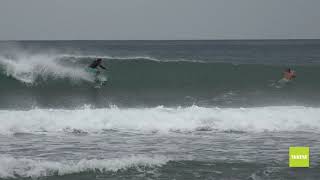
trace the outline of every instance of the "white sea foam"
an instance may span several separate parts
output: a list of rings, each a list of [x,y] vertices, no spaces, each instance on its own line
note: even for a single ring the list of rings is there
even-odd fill
[[[108,129],[167,132],[174,131],[192,131],[201,129],[205,129],[221,131],[239,131],[252,132],[275,131],[311,131],[320,132],[320,108],[295,106],[242,108],[207,108],[194,106],[183,108],[167,108],[163,107],[149,108],[138,108],[120,109],[116,107],[97,109],[85,108],[73,110],[51,109],[35,109],[26,111],[10,110],[0,110],[0,134],[47,132],[65,132],[71,129],[80,130],[86,132],[97,132]]]
[[[35,178],[37,177],[57,175],[63,175],[83,172],[94,171],[104,172],[111,171],[117,171],[117,170],[143,166],[146,167],[153,167],[160,166],[165,164],[170,160],[166,157],[162,156],[146,157],[148,156],[131,156],[123,158],[115,159],[83,159],[79,161],[71,161],[59,162],[40,160],[35,160],[23,158],[16,158],[9,156],[5,156],[1,155],[0,158],[0,177],[3,178],[31,177]]]
[[[8,57],[0,56],[0,65],[3,70],[2,70],[6,75],[14,78],[22,82],[31,84],[35,82],[38,78],[45,79],[49,77],[56,79],[61,78],[65,78],[73,80],[78,80],[93,81],[93,77],[92,77],[86,72],[84,68],[76,67],[73,65],[68,65],[61,63],[60,56],[56,55],[48,54],[38,54],[34,55],[24,54],[15,54],[15,57]]]

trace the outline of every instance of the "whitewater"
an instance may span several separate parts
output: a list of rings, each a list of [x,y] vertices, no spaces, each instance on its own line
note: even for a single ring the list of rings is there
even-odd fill
[[[228,131],[251,132],[259,132],[270,131],[272,132],[293,131],[320,132],[319,108],[292,106],[282,107],[284,106],[274,107],[246,108],[209,108],[194,106],[188,107],[168,108],[160,106],[153,108],[132,108],[124,109],[115,107],[100,109],[93,109],[89,107],[85,107],[73,110],[55,109],[46,109],[18,110],[0,110],[0,121],[1,125],[0,130],[0,134],[31,133],[62,133],[66,132],[83,133],[99,133],[109,130],[140,131],[145,132],[157,132],[161,133],[176,132],[209,131]]]
[[[28,177],[37,178],[45,176],[52,176],[56,175],[60,176],[65,175],[76,173],[87,172],[116,172],[121,169],[126,169],[134,167],[155,167],[160,166],[168,162],[170,160],[165,157],[153,157],[135,156],[131,156],[120,159],[82,159],[77,162],[73,161],[57,162],[51,161],[35,160],[24,158],[15,158],[8,156],[0,156],[0,178],[24,178]]]

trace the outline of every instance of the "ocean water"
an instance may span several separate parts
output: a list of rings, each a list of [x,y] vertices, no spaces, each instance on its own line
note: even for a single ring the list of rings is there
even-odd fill
[[[43,180],[80,179],[246,179],[252,180],[269,179],[319,179],[320,138],[320,84],[318,80],[320,67],[320,40],[243,40],[239,41],[0,41],[0,179],[39,179]],[[288,151],[290,146],[310,146],[310,168],[288,168]],[[108,70],[101,73],[109,79],[102,88],[95,88],[94,77],[84,69],[96,58],[101,58]],[[296,71],[298,77],[291,82],[284,84],[279,83],[283,70],[289,67]]]

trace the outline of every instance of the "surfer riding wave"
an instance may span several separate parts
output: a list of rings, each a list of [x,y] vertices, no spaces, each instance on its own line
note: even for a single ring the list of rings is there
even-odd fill
[[[105,70],[106,70],[106,66],[105,68],[102,64],[102,60],[103,59],[99,58],[98,59],[94,61],[89,65],[87,69],[88,69],[88,71],[95,74],[95,78],[96,77],[100,74],[100,70],[98,69],[99,67]]]
[[[94,87],[100,88],[107,80],[107,78],[103,75],[101,74],[100,69],[100,68],[106,70],[108,69],[102,65],[102,60],[103,59],[99,58],[94,61],[86,68],[87,72],[91,73],[92,75],[93,73],[95,84],[96,82],[96,86]]]

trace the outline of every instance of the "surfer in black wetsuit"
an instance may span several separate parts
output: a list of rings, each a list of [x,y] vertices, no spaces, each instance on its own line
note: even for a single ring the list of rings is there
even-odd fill
[[[94,71],[96,76],[99,75],[100,71],[99,72],[98,67],[102,68],[102,69],[106,70],[106,66],[105,68],[102,64],[102,60],[103,59],[99,58],[98,59],[92,62],[89,66],[89,67],[93,73]]]
[[[102,59],[98,58],[98,59],[92,62],[89,66],[90,68],[97,69],[99,67],[106,70],[106,68],[100,63],[102,63]]]

